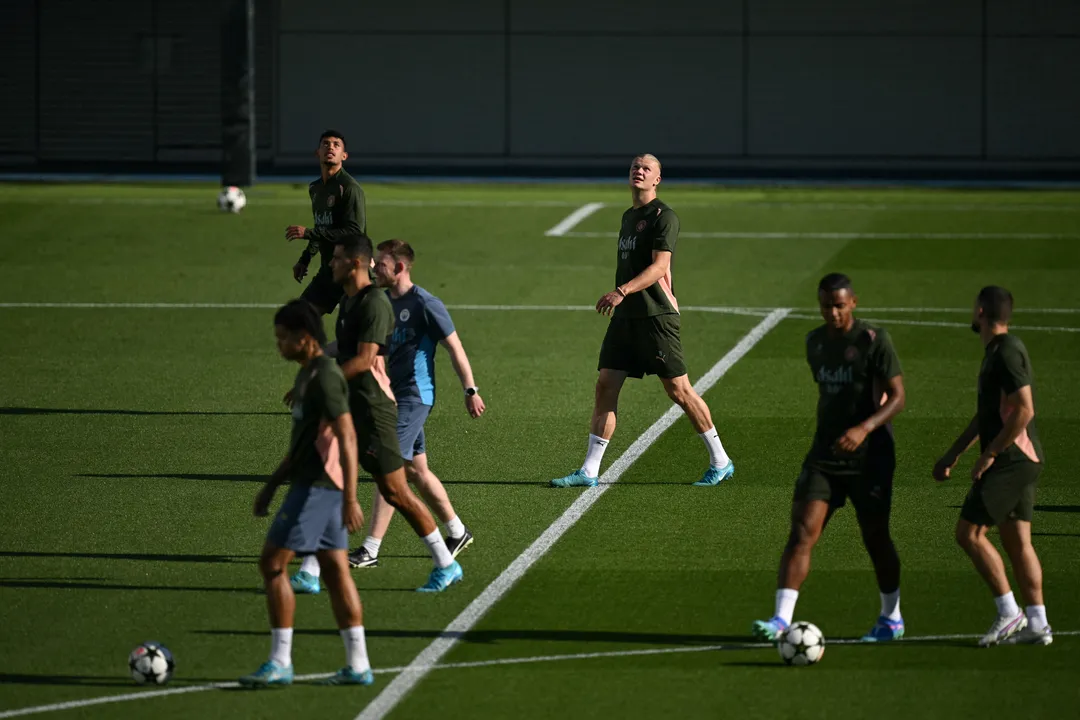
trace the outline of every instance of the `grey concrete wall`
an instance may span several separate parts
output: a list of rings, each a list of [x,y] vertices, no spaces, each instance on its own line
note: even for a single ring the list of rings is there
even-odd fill
[[[287,168],[308,163],[319,131],[332,125],[348,133],[354,158],[380,165],[557,165],[569,168],[600,165],[646,148],[668,159],[719,167],[938,164],[971,167],[1031,164],[1080,168],[1080,3],[1076,0],[753,0],[474,0],[468,1],[257,0],[259,24],[257,83],[261,156]],[[216,160],[220,151],[219,40],[215,0],[6,0],[0,7],[0,92],[13,99],[0,119],[0,161]]]

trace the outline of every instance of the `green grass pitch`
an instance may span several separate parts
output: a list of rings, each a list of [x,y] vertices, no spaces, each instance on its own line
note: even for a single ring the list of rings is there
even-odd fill
[[[669,428],[447,655],[423,678],[389,717],[518,717],[1058,718],[1080,705],[1080,578],[1080,193],[1063,191],[801,190],[660,186],[683,222],[674,275],[691,378],[704,374],[775,307],[793,310],[704,395],[738,471],[718,488],[694,488],[708,456],[684,417]],[[250,516],[253,495],[286,446],[290,419],[280,402],[296,370],[274,351],[270,308],[300,293],[289,271],[301,248],[283,238],[285,225],[311,222],[304,186],[258,186],[239,216],[217,212],[211,185],[0,185],[0,713],[142,692],[126,677],[126,654],[142,640],[161,640],[178,659],[170,690],[233,681],[264,661],[270,640],[256,559],[268,522]],[[429,459],[477,542],[461,556],[466,580],[440,596],[417,594],[431,561],[404,521],[394,520],[377,570],[356,571],[377,683],[373,688],[318,688],[306,683],[265,693],[216,689],[51,710],[56,717],[353,717],[574,501],[581,491],[549,489],[546,480],[575,469],[582,460],[603,319],[585,309],[613,284],[617,222],[629,196],[620,185],[402,185],[367,185],[369,229],[375,240],[404,237],[417,247],[414,279],[449,304],[490,411],[475,422],[464,411],[447,355],[437,356],[439,400],[428,424]],[[893,529],[903,565],[902,608],[911,640],[879,647],[830,643],[822,663],[802,670],[783,666],[773,648],[747,647],[751,620],[771,616],[776,566],[786,537],[791,489],[811,436],[816,391],[803,360],[803,336],[817,324],[814,289],[821,274],[836,270],[852,275],[864,316],[890,329],[904,367],[909,402],[898,420]],[[1033,519],[1050,620],[1059,635],[1052,646],[976,649],[973,638],[993,620],[992,599],[951,537],[972,454],[947,485],[930,479],[931,465],[973,414],[981,345],[967,328],[973,294],[988,283],[1007,285],[1017,298],[1016,331],[1028,345],[1035,369],[1037,422],[1048,457]],[[829,641],[860,636],[878,615],[878,592],[850,510],[839,512],[818,548],[795,617],[819,625]],[[326,593],[298,598],[294,659],[297,674],[331,673],[343,661]],[[670,407],[657,381],[627,384],[605,468]],[[560,237],[544,232],[590,201],[606,205]],[[369,509],[372,485],[361,484],[361,502]]]

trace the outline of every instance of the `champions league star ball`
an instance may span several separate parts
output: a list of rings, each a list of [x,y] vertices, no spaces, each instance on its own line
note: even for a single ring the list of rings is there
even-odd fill
[[[136,647],[129,656],[129,668],[132,678],[139,684],[151,684],[164,685],[171,679],[175,666],[172,654],[166,647],[156,642],[146,642]]]
[[[794,622],[780,638],[777,647],[781,657],[787,665],[802,666],[814,664],[822,658],[825,648],[825,638],[818,627],[808,622]]]
[[[223,211],[234,213],[240,212],[246,205],[246,196],[242,189],[234,186],[230,186],[222,189],[218,196],[218,207]]]

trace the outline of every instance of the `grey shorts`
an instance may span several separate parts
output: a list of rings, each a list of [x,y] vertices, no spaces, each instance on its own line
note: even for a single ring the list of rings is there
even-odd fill
[[[314,553],[321,550],[348,549],[348,532],[342,521],[342,491],[335,488],[315,487],[303,484],[294,484],[290,488],[267,534],[267,541],[279,547],[286,548],[302,555]]]
[[[402,458],[407,461],[411,461],[415,455],[426,454],[426,441],[424,427],[426,421],[432,409],[432,406],[416,403],[409,403],[398,406],[398,415],[397,432]]]

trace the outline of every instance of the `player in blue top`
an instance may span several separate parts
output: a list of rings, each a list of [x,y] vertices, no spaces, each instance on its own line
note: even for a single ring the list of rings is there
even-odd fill
[[[454,558],[473,542],[473,536],[457,515],[440,480],[428,467],[424,426],[436,399],[434,357],[438,345],[445,346],[462,385],[466,410],[472,418],[479,418],[486,409],[473,377],[471,366],[447,309],[440,299],[412,282],[411,269],[415,259],[414,249],[406,242],[394,239],[379,243],[375,266],[379,286],[386,288],[395,313],[395,326],[387,366],[391,387],[398,404],[398,436],[409,479],[446,528],[446,544]],[[377,492],[369,532],[361,548],[349,555],[352,567],[373,567],[377,566],[379,547],[395,511]]]
[[[410,272],[416,255],[408,243],[394,239],[379,244],[375,261],[375,272],[379,286],[386,288],[394,312],[395,324],[387,362],[387,371],[398,411],[397,433],[407,477],[446,528],[446,546],[454,558],[473,542],[473,536],[457,515],[440,480],[428,467],[424,426],[436,399],[434,357],[438,344],[446,348],[463,387],[465,408],[472,418],[480,417],[486,408],[474,381],[471,366],[446,307],[438,298],[412,282]],[[377,567],[380,545],[395,511],[376,489],[369,533],[362,546],[348,555],[353,568]],[[306,561],[292,581],[297,592],[317,592],[318,563]]]

